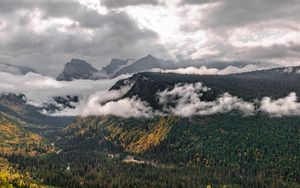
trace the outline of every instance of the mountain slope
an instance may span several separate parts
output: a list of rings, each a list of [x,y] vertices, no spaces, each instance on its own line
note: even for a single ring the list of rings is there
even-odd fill
[[[57,78],[57,80],[62,81],[62,80],[66,81],[70,81],[76,79],[90,79],[95,80],[103,78],[107,77],[106,76],[106,74],[96,69],[90,65],[90,64],[83,60],[77,59],[72,59],[71,61],[66,64],[62,73],[61,72]]]
[[[107,117],[95,117],[79,118],[62,132],[62,138],[64,139],[59,140],[61,146],[68,150],[74,149],[97,150],[126,151],[136,153],[141,153],[158,144],[163,140],[171,129],[172,125],[176,122],[176,118],[172,117],[159,117],[152,119],[137,119],[131,118],[127,119],[109,116]]]
[[[43,138],[37,134],[25,129],[22,123],[4,113],[0,112],[0,187],[46,187],[41,184],[41,181],[37,181],[31,176],[29,172],[24,173],[20,173],[17,169],[16,165],[13,165],[7,158],[16,156],[33,157],[38,156],[45,155],[54,151],[54,148],[47,144]]]

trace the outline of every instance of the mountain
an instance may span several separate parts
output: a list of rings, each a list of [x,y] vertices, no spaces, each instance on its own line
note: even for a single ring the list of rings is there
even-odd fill
[[[71,59],[71,61],[66,64],[62,73],[61,72],[57,78],[58,81],[70,81],[76,79],[88,79],[95,80],[99,79],[106,78],[106,74],[98,70],[88,63],[86,61],[78,59]]]
[[[181,187],[206,187],[209,183],[216,187],[258,187],[264,185],[277,185],[274,187],[297,187],[299,183],[299,164],[300,155],[296,151],[300,150],[299,141],[300,120],[299,116],[273,117],[260,113],[250,116],[243,116],[233,111],[226,113],[202,116],[181,117],[168,114],[164,116],[156,116],[149,118],[125,118],[113,116],[99,116],[79,117],[72,124],[65,128],[57,135],[56,144],[71,155],[76,151],[87,154],[88,158],[83,154],[75,154],[83,157],[80,161],[88,160],[96,152],[103,153],[110,161],[99,161],[101,154],[95,159],[90,168],[94,171],[98,170],[97,166],[101,164],[107,164],[104,169],[114,174],[121,172],[118,176],[123,177],[125,183],[127,179],[143,184],[160,182],[158,187],[164,187],[164,183],[157,181],[158,177],[161,181],[176,182],[174,186],[181,185],[177,180],[186,174],[189,181],[179,180],[185,184]],[[212,90],[201,96],[203,101],[211,101],[224,92],[228,92],[245,100],[253,100],[268,96],[275,98],[283,97],[293,91],[300,95],[299,79],[300,81],[299,67],[281,68],[230,75],[189,75],[146,72],[138,73],[127,79],[118,81],[110,90],[121,88],[129,82],[133,84],[131,88],[122,98],[128,98],[137,97],[147,102],[155,109],[161,108],[157,100],[156,93],[169,88],[174,88],[175,84],[201,82]],[[139,179],[141,173],[140,169],[146,169],[147,178],[152,173],[160,175],[150,180],[146,178]],[[126,175],[127,166],[123,163],[130,164],[130,176]],[[80,163],[76,163],[75,169],[85,167]],[[103,175],[93,175],[98,179],[102,179]],[[192,176],[197,173],[197,177]]]
[[[171,61],[159,59],[151,55],[149,55],[147,56],[142,58],[129,65],[125,66],[118,71],[117,71],[115,75],[128,74],[140,72],[150,70],[154,68],[169,69],[173,69],[177,67],[175,63]]]
[[[106,66],[101,69],[106,72],[108,74],[114,74],[118,71],[123,67],[127,65],[128,64],[130,60],[114,59],[112,59],[110,63]]]
[[[246,73],[227,75],[191,75],[168,73],[160,73],[150,72],[138,73],[129,78],[117,82],[110,90],[117,90],[128,83],[134,83],[131,88],[122,98],[130,98],[135,96],[149,103],[154,108],[159,108],[158,100],[156,96],[156,93],[163,90],[174,87],[175,84],[182,83],[195,83],[200,82],[212,89],[201,98],[209,101],[214,99],[219,95],[228,91],[232,95],[237,96],[245,100],[249,100],[260,99],[265,96],[269,96],[275,98],[279,98],[287,96],[291,92],[295,92],[300,96],[300,88],[299,86],[300,74],[297,73],[300,67],[294,67],[292,73],[289,68],[278,68],[267,70],[257,71]]]
[[[24,75],[30,72],[36,73],[36,70],[33,69],[25,66],[16,65],[5,63],[0,63],[0,72],[5,72],[18,75]]]
[[[131,89],[121,98],[131,98],[136,97],[150,104],[153,109],[162,109],[158,101],[156,94],[169,88],[174,88],[175,84],[182,83],[194,83],[201,82],[206,86],[212,89],[202,94],[201,101],[210,101],[214,100],[223,93],[227,92],[242,99],[251,101],[268,96],[272,98],[279,98],[287,96],[291,92],[295,92],[300,95],[299,79],[300,81],[300,74],[297,73],[300,67],[293,67],[291,68],[278,68],[267,70],[257,71],[246,73],[227,75],[191,75],[159,73],[150,72],[138,73],[129,78],[117,82],[110,90],[118,90],[129,83],[133,83]],[[127,151],[135,153],[142,153],[153,147],[165,138],[173,127],[178,122],[187,121],[187,124],[194,124],[200,120],[200,123],[207,124],[212,121],[211,116],[205,117],[192,117],[188,120],[183,118],[170,116],[154,117],[149,119],[137,118],[128,118],[128,119],[110,116],[104,117],[93,117],[79,118],[72,124],[63,131],[63,141],[69,142],[62,145],[73,146],[77,143],[76,147],[83,147],[80,149],[91,147],[92,150],[99,148],[109,148],[114,151]],[[223,115],[214,115],[218,118],[222,118],[229,117],[229,119],[234,119],[233,112]],[[267,123],[269,122],[268,118],[260,113],[257,118]],[[247,120],[252,121],[252,117]]]

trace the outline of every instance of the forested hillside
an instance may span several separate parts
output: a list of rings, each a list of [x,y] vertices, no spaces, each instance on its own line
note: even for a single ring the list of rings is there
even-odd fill
[[[49,145],[45,143],[45,140],[40,136],[35,133],[29,131],[24,128],[21,122],[1,112],[0,115],[0,187],[46,187],[42,185],[40,180],[38,181],[33,178],[30,173],[25,171],[21,173],[18,169],[18,163],[10,163],[7,159],[14,155],[17,155],[27,157],[31,157],[43,155],[50,153],[55,151],[55,149]]]
[[[275,187],[299,187],[300,147],[300,118],[295,117],[283,118],[271,118],[264,116],[241,117],[235,113],[202,117],[186,118],[169,117],[149,119],[126,119],[114,117],[93,117],[81,118],[63,131],[59,138],[58,143],[62,150],[60,153],[50,155],[45,158],[26,158],[19,156],[12,156],[8,159],[13,163],[19,163],[21,171],[28,171],[52,185],[78,187],[82,184],[93,187],[120,185],[125,186],[174,187],[181,186],[196,187],[210,185],[217,187],[227,185],[237,187],[267,187],[271,185]]]

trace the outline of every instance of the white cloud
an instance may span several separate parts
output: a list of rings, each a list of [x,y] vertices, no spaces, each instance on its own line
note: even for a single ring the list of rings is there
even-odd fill
[[[157,94],[159,99],[159,103],[163,105],[163,111],[153,110],[148,103],[134,97],[132,98],[121,98],[130,88],[130,86],[126,86],[118,90],[98,92],[84,99],[77,105],[75,109],[68,108],[50,115],[57,116],[75,116],[79,115],[83,116],[96,115],[104,116],[109,115],[113,115],[126,118],[131,117],[141,117],[148,118],[157,115],[162,115],[171,114],[182,117],[187,117],[195,115],[210,115],[220,113],[226,113],[235,110],[239,111],[244,115],[251,115],[254,113],[255,109],[253,104],[242,100],[227,93],[222,95],[214,101],[203,101],[198,97],[201,97],[203,92],[209,91],[211,89],[202,85],[202,83],[198,83],[194,84],[178,84],[172,89],[163,91]]]
[[[135,98],[128,98],[120,99],[130,88],[130,86],[126,86],[119,90],[107,91],[98,92],[81,101],[79,105],[74,109],[68,108],[50,115],[59,116],[78,116],[76,115],[85,116],[96,115],[100,116],[113,115],[122,117],[126,118],[131,117],[152,117],[153,113],[152,109],[147,103]]]
[[[243,67],[241,67],[229,66],[223,69],[211,68],[207,68],[206,66],[202,66],[198,68],[193,66],[191,67],[175,69],[164,70],[162,69],[154,69],[151,71],[157,72],[168,73],[187,74],[207,75],[224,75],[238,73],[249,72],[253,71],[266,69],[265,67],[261,67],[256,65],[250,64]]]
[[[300,104],[297,99],[296,93],[292,92],[286,97],[275,100],[273,100],[269,97],[266,97],[262,99],[260,109],[261,111],[266,113],[272,116],[278,117],[287,116],[299,116],[300,114]]]
[[[226,93],[222,95],[214,101],[202,101],[200,98],[203,92],[207,92],[210,88],[205,87],[200,83],[195,84],[187,84],[183,85],[177,84],[174,88],[170,90],[166,90],[159,93],[158,92],[159,102],[164,105],[164,111],[169,112],[178,116],[188,117],[195,115],[208,115],[220,113],[225,113],[229,112],[233,110],[237,110],[241,112],[245,115],[252,115],[256,109],[252,103],[246,102],[239,98]],[[173,108],[171,104],[176,105]]]

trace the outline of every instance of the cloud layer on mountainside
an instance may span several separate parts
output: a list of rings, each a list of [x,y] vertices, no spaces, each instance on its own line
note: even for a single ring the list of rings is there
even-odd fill
[[[203,92],[208,92],[209,88],[202,86],[202,83],[197,83],[195,84],[177,84],[173,89],[169,90],[165,90],[159,93],[158,92],[159,102],[164,105],[164,110],[168,113],[173,114],[177,116],[188,117],[196,115],[210,115],[220,113],[226,113],[235,110],[240,111],[244,115],[252,115],[256,109],[252,103],[246,102],[239,98],[231,95],[229,93],[225,93],[220,96],[214,101],[202,101],[200,98]],[[170,103],[175,104],[175,107],[170,107]]]
[[[151,107],[147,102],[136,98],[122,98],[122,97],[130,87],[126,87],[125,89],[100,92],[94,94],[80,102],[75,109],[64,109],[63,111],[59,111],[51,115],[70,116],[109,115],[113,115],[127,118],[130,117],[140,117],[147,118],[155,116],[162,116],[170,114],[175,115],[180,117],[201,116],[211,115],[221,113],[228,113],[233,111],[237,111],[243,116],[250,116],[261,112],[273,117],[292,116],[296,116],[300,115],[300,104],[297,100],[296,94],[292,93],[284,98],[273,100],[269,97],[265,97],[260,101],[253,100],[255,101],[249,102],[225,92],[212,101],[207,101],[201,100],[201,96],[206,92],[210,90],[210,88],[203,86],[201,82],[194,84],[178,84],[173,88],[156,93],[160,104],[163,105],[162,111],[153,109]]]
[[[65,116],[79,116],[77,115],[84,116],[97,115],[101,116],[112,115],[128,118],[129,117],[152,117],[153,113],[152,109],[147,104],[147,103],[135,98],[129,98],[119,99],[130,89],[130,85],[127,85],[119,90],[105,91],[98,92],[81,100],[74,110],[69,108],[55,113],[50,115]]]
[[[75,109],[63,109],[63,111],[57,111],[50,115],[62,115],[73,116],[80,115],[84,116],[93,115],[114,115],[124,117],[150,117],[157,115],[171,114],[184,117],[196,115],[209,115],[219,113],[225,113],[233,111],[239,111],[243,116],[252,115],[261,112],[269,115],[278,117],[285,116],[295,116],[300,115],[300,105],[295,92],[284,98],[278,99],[273,99],[267,95],[260,101],[245,101],[242,99],[225,92],[220,94],[214,101],[207,101],[201,100],[201,96],[211,89],[201,84],[178,84],[173,88],[169,88],[156,94],[159,102],[163,107],[162,111],[157,110],[152,108],[147,102],[137,98],[122,98],[130,88],[132,83],[128,83],[127,87],[117,91],[115,90],[108,91],[118,80],[129,77],[131,75],[123,75],[113,79],[93,80],[74,80],[69,82],[63,81],[58,81],[51,77],[45,76],[35,73],[28,73],[24,75],[16,75],[4,72],[0,72],[0,78],[2,81],[0,84],[0,94],[15,93],[20,93],[25,94],[28,104],[41,107],[47,105],[47,103],[55,103],[52,98],[60,96],[64,97],[68,95],[79,97],[79,102],[74,105]],[[223,69],[209,68],[203,66],[199,68],[193,67],[171,70],[165,70],[157,69],[152,71],[167,72],[171,72],[183,74],[218,75],[247,72],[260,69],[257,65],[248,65],[244,67],[236,67],[230,66]],[[289,73],[298,73],[296,69],[292,68],[287,68],[282,71]]]
[[[239,73],[250,72],[258,70],[262,70],[270,68],[271,67],[261,67],[256,65],[250,64],[243,67],[241,67],[229,66],[223,69],[211,68],[207,68],[206,66],[196,67],[193,66],[185,68],[171,69],[152,69],[153,72],[169,73],[184,74],[188,74],[207,75],[223,75]]]

